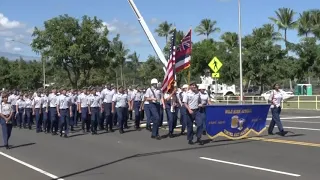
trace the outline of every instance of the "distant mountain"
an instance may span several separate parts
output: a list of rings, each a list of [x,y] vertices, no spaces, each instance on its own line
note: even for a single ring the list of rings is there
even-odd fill
[[[10,60],[15,60],[20,58],[21,57],[25,60],[38,60],[42,59],[40,57],[32,56],[26,56],[21,54],[17,54],[6,52],[1,52],[0,50],[0,57],[5,57],[9,59]]]

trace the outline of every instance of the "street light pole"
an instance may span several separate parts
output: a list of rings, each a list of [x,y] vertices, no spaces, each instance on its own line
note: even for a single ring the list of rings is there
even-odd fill
[[[240,102],[242,105],[243,101],[243,81],[242,64],[242,41],[241,28],[242,30],[241,23],[241,4],[240,0],[238,0],[238,24],[239,28],[238,32],[239,46],[239,62],[240,84]]]
[[[43,57],[43,53],[41,52],[42,70],[43,68],[43,87],[45,90],[46,86],[46,65],[45,67],[46,63],[46,57]],[[12,39],[11,40],[11,41],[20,43],[26,45],[30,47],[30,44],[23,42]]]

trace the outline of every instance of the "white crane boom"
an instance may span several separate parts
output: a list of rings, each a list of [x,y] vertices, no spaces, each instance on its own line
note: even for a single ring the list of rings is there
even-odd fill
[[[133,1],[134,0],[128,0],[128,1],[130,5],[137,17],[139,22],[141,25],[151,44],[157,55],[163,64],[164,66],[164,71],[166,68],[168,63],[162,51],[156,41],[148,27],[144,19],[137,8],[137,7]]]

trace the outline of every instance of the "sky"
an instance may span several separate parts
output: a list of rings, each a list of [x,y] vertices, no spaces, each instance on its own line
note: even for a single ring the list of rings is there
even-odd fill
[[[0,51],[21,54],[27,56],[39,56],[28,46],[32,41],[31,35],[34,27],[43,28],[43,22],[54,17],[65,14],[80,19],[83,15],[96,16],[107,24],[110,34],[110,39],[119,32],[122,40],[131,53],[135,51],[140,55],[140,60],[145,61],[149,55],[155,55],[154,51],[147,38],[127,0],[22,0],[0,0]],[[177,29],[186,32],[191,28],[195,28],[199,24],[202,19],[207,18],[217,21],[217,27],[221,28],[221,32],[213,35],[212,38],[219,39],[222,33],[229,31],[234,32],[238,32],[238,5],[237,0],[200,0],[196,1],[180,0],[134,0],[135,3],[161,48],[165,46],[165,38],[157,36],[154,31],[160,23],[166,20],[171,23],[174,23]],[[258,28],[267,23],[272,23],[267,17],[274,17],[277,9],[283,7],[291,8],[297,12],[296,19],[302,11],[319,7],[319,0],[241,0],[242,16],[242,35],[250,34],[254,28]],[[288,31],[288,40],[292,42],[298,42],[297,31]],[[192,41],[195,42],[203,39],[205,37],[192,33]]]

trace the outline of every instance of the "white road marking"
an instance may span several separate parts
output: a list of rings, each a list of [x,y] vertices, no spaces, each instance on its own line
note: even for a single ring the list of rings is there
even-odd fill
[[[295,127],[290,127],[284,126],[284,129],[290,129],[303,130],[316,131],[320,131],[320,129],[310,128]],[[267,127],[269,127],[268,125]],[[276,125],[275,127],[277,127]]]
[[[280,174],[290,176],[299,177],[302,175],[291,173],[290,173],[282,171],[275,170],[264,168],[253,166],[242,164],[231,162],[215,159],[213,159],[205,157],[200,157],[200,159],[216,162],[237,166],[244,167],[248,168],[253,169],[264,171]]]
[[[289,117],[285,116],[287,117],[282,117],[280,116],[281,121],[282,119],[285,120],[300,119],[318,119],[318,117],[320,121],[320,116],[301,116]],[[271,117],[268,117],[267,120],[271,120]]]
[[[29,164],[18,159],[4,153],[0,151],[0,155],[1,155],[18,163],[27,167],[36,171],[49,177],[53,179],[61,180],[65,180],[60,178],[59,177],[52,174],[41,169]]]
[[[287,120],[280,120],[283,122],[288,122],[299,123],[312,124],[320,124],[320,122],[306,121],[301,121]],[[270,121],[272,120],[267,120]]]

